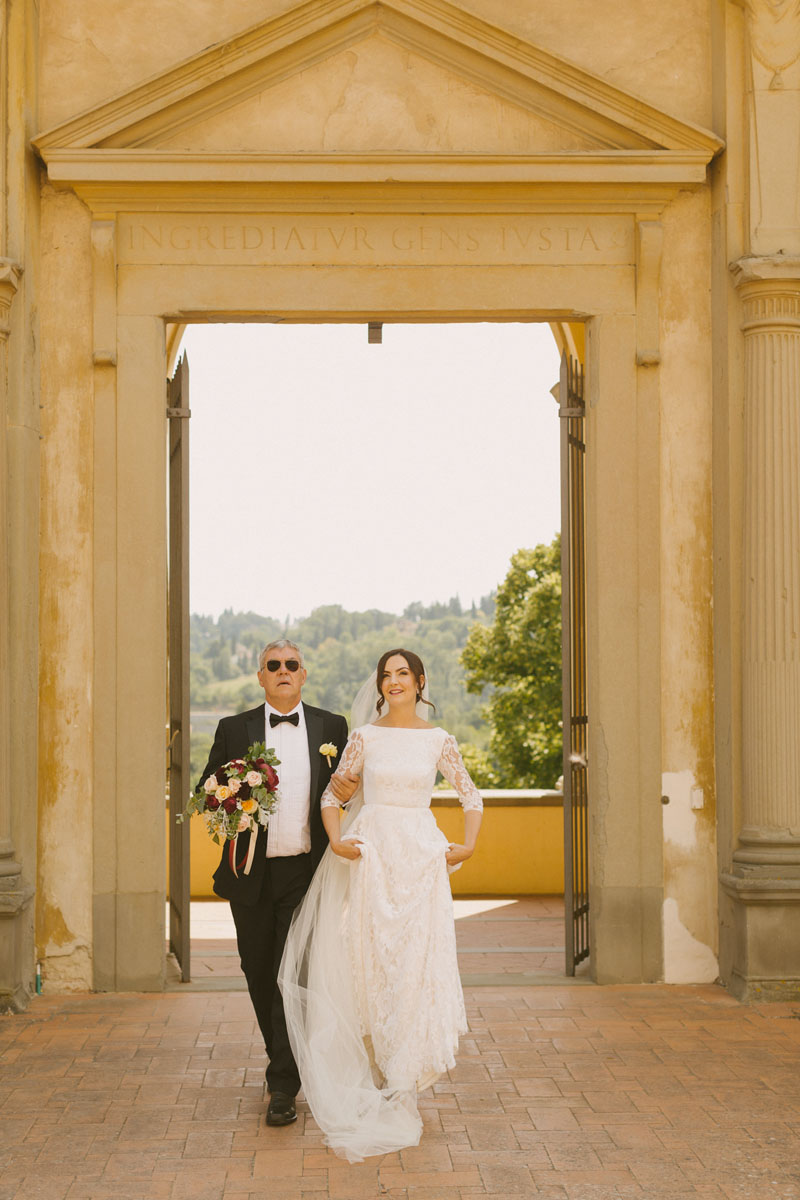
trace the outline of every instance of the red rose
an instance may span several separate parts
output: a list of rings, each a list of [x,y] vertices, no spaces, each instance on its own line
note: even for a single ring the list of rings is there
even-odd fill
[[[255,763],[255,768],[259,770],[263,770],[268,766],[267,762],[262,758],[258,758]]]
[[[216,797],[209,795],[206,800],[206,809],[211,811],[215,811],[219,808],[220,802]]]
[[[229,814],[235,811],[237,807],[237,797],[231,796],[222,801],[222,805],[225,811]]]
[[[268,790],[274,792],[278,785],[279,781],[279,777],[271,765],[265,764],[263,771],[266,777],[266,779]]]
[[[222,767],[215,772],[215,776],[219,785],[227,785],[228,781],[228,776],[226,772]]]

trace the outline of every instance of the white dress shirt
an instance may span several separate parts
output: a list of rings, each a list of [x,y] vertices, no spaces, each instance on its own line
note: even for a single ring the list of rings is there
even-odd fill
[[[298,714],[299,719],[297,727],[284,721],[274,727],[270,726],[270,713],[281,715],[266,701],[265,706],[265,734],[267,747],[273,748],[280,762],[276,769],[279,779],[277,791],[279,802],[270,817],[267,832],[267,857],[290,856],[308,852],[311,848],[310,825],[310,765],[307,733],[302,702],[291,712]]]

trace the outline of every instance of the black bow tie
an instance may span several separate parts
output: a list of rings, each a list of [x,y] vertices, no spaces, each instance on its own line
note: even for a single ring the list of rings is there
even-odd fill
[[[286,715],[281,715],[274,713],[269,713],[269,721],[272,728],[283,722],[288,722],[295,726],[299,726],[299,715],[296,711],[295,713]]]

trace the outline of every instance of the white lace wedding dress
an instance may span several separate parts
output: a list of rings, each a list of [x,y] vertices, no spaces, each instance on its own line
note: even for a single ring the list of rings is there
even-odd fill
[[[458,792],[464,810],[482,809],[482,800],[465,769],[455,739],[439,727],[409,728],[367,725],[352,731],[338,769],[362,775],[363,801],[342,835],[362,842],[360,859],[347,861],[328,850],[293,921],[279,975],[289,1033],[307,1101],[328,1145],[351,1161],[417,1144],[422,1131],[415,1094],[454,1064],[459,1035],[467,1028],[457,963],[453,910],[445,855],[448,843],[429,809],[437,768]],[[325,790],[322,807],[338,805],[330,790]]]

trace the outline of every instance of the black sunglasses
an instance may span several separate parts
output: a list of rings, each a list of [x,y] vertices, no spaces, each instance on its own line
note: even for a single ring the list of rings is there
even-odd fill
[[[296,659],[289,659],[284,662],[275,659],[271,659],[266,662],[265,666],[270,672],[275,673],[284,665],[288,671],[294,673],[300,669],[300,662]]]

